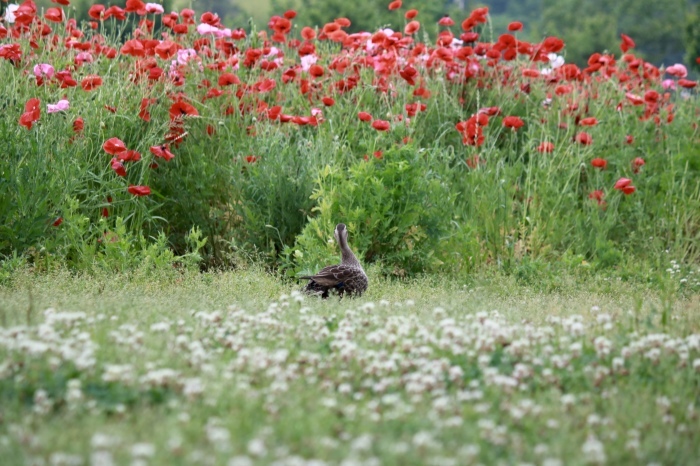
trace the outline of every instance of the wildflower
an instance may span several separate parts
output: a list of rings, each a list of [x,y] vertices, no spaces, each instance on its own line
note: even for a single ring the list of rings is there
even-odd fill
[[[366,112],[359,112],[358,114],[358,118],[362,121],[367,122],[372,120],[372,115]]]
[[[514,32],[522,30],[523,26],[524,25],[520,22],[517,21],[509,23],[507,27],[508,31]]]
[[[516,130],[520,128],[525,124],[522,119],[516,116],[508,116],[504,118],[503,122],[503,126],[507,128],[512,128],[510,129]]]
[[[10,24],[14,23],[16,19],[15,12],[19,9],[19,5],[17,4],[8,4],[5,11],[4,19],[6,23]]]
[[[638,174],[641,168],[641,167],[645,165],[645,161],[644,159],[640,157],[636,157],[632,162],[632,167],[633,173]]]
[[[621,43],[620,47],[623,53],[625,53],[629,50],[635,47],[635,42],[628,36],[624,34],[621,34],[622,43]]]
[[[598,124],[598,120],[594,117],[586,117],[588,118],[584,118],[579,121],[579,125],[584,126],[594,126]]]
[[[411,35],[418,31],[420,28],[420,24],[419,22],[414,20],[415,21],[411,21],[407,24],[406,25],[404,29],[404,33],[407,35]]]
[[[111,165],[112,170],[119,176],[124,177],[126,176],[126,171],[124,165],[116,158],[112,158],[110,163]]]
[[[539,153],[550,153],[554,151],[554,145],[552,142],[546,141],[540,144],[537,149]]]
[[[38,64],[34,66],[33,71],[35,77],[40,78],[45,78],[43,77],[50,79],[54,77],[55,71],[54,67],[52,65],[43,63],[45,64]]]
[[[170,120],[180,119],[186,116],[198,116],[199,114],[196,108],[190,104],[181,100],[179,100],[172,104],[169,110]]]
[[[632,181],[627,178],[621,178],[614,184],[614,189],[622,192],[627,195],[634,193],[636,189],[632,184],[631,186]]]
[[[603,206],[607,203],[603,200],[604,196],[604,192],[601,190],[594,190],[588,195],[588,199],[595,200],[599,206]]]
[[[82,131],[84,127],[84,121],[82,117],[79,117],[74,120],[73,125],[73,132],[78,133]]]
[[[44,18],[48,21],[54,22],[58,23],[64,21],[63,10],[55,7],[50,7],[52,8],[48,8],[44,14]]]
[[[68,110],[70,106],[69,101],[64,99],[60,99],[56,104],[47,104],[47,113],[55,113]]]
[[[396,10],[402,7],[402,0],[395,0],[391,2],[388,7],[389,10]]]
[[[580,132],[575,136],[574,140],[579,143],[583,145],[588,145],[592,144],[592,138],[588,133],[584,132]]]
[[[103,144],[103,148],[108,154],[113,155],[117,155],[122,152],[126,150],[125,143],[119,139],[115,137],[109,139]]]
[[[101,77],[97,75],[91,75],[84,78],[81,82],[81,87],[86,91],[91,91],[102,85],[103,81]]]
[[[162,14],[164,13],[164,9],[162,5],[155,3],[146,3],[145,6],[145,10],[147,13],[154,14]]]
[[[19,124],[26,127],[28,129],[32,129],[33,123],[39,120],[41,112],[40,107],[40,100],[36,98],[30,98],[25,104],[25,112],[20,116]]]
[[[159,158],[163,158],[167,161],[171,160],[176,156],[169,150],[169,146],[167,144],[163,145],[154,146],[150,147],[150,152],[155,156]]]
[[[445,15],[438,21],[438,24],[442,26],[446,26],[449,27],[455,25],[454,20],[452,20],[449,16]]]
[[[388,121],[382,120],[376,120],[372,122],[372,127],[377,130],[380,131],[388,131],[390,128],[390,124]]]
[[[138,197],[151,195],[151,192],[150,187],[146,186],[130,185],[127,190],[131,194]]]
[[[594,434],[589,434],[588,438],[584,443],[582,447],[582,452],[584,456],[584,461],[588,463],[601,464],[605,463],[606,457],[603,444],[596,438]]]
[[[591,165],[595,168],[604,169],[606,168],[608,163],[607,160],[600,158],[595,158],[591,161]]]
[[[688,73],[686,67],[682,64],[676,64],[671,66],[670,66],[665,70],[666,74],[668,74],[675,77],[682,78],[686,78]]]

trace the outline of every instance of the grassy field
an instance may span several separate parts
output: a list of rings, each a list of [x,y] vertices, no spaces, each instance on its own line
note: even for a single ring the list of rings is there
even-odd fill
[[[7,464],[344,464],[693,464],[700,454],[697,390],[700,379],[700,301],[696,295],[675,300],[620,281],[570,282],[555,293],[542,293],[515,284],[507,277],[485,277],[466,284],[428,279],[391,283],[371,274],[372,286],[363,299],[321,301],[300,297],[293,286],[256,269],[216,274],[180,273],[77,276],[64,272],[38,275],[23,270],[0,290],[0,455]]]

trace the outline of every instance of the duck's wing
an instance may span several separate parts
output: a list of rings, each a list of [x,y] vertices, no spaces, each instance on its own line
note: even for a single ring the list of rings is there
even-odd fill
[[[300,279],[310,279],[320,285],[328,287],[334,287],[349,280],[351,280],[357,276],[358,272],[357,268],[341,264],[339,265],[327,266],[313,276],[308,276],[296,277]]]

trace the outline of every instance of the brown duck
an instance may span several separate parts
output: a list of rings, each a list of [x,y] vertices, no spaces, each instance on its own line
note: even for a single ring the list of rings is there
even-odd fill
[[[360,263],[349,247],[347,242],[348,232],[345,224],[340,223],[336,227],[334,233],[335,238],[340,247],[341,253],[341,264],[328,266],[312,276],[302,276],[297,278],[302,279],[310,280],[302,290],[308,294],[320,296],[327,299],[331,291],[342,297],[345,293],[349,296],[360,296],[368,288],[368,278]]]

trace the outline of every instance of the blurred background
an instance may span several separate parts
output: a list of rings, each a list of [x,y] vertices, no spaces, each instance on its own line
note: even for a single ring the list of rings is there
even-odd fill
[[[506,31],[507,24],[512,21],[521,21],[525,28],[518,35],[523,40],[538,41],[547,36],[558,36],[566,42],[566,61],[584,64],[591,53],[609,51],[619,55],[620,32],[632,37],[637,45],[636,53],[656,65],[669,65],[682,62],[697,68],[696,58],[700,56],[700,0],[481,0],[405,0],[399,11],[388,11],[389,0],[162,0],[166,12],[188,7],[194,9],[198,15],[206,11],[218,13],[227,27],[264,30],[271,15],[280,15],[288,9],[294,9],[298,15],[294,22],[298,27],[320,25],[339,17],[347,17],[352,21],[351,32],[363,30],[372,31],[381,26],[403,29],[403,15],[408,9],[417,8],[424,31],[432,37],[437,30],[436,21],[447,13],[455,20],[457,30],[460,22],[475,8],[488,5],[491,15],[494,38]],[[96,2],[89,0],[72,0],[71,6],[78,18],[87,18],[87,9]],[[55,6],[48,0],[35,0],[39,7]],[[124,4],[126,0],[117,0],[106,4]],[[487,27],[484,38],[488,40],[489,32]]]

